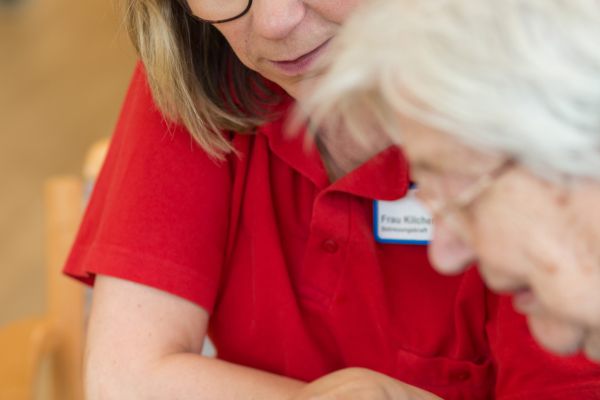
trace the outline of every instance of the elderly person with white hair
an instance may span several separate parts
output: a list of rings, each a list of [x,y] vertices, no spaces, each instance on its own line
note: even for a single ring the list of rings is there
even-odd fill
[[[411,175],[418,188],[416,195],[432,211],[433,232],[429,245],[429,258],[440,273],[457,274],[476,262],[484,279],[493,290],[512,295],[514,307],[526,316],[532,334],[545,347],[562,355],[582,351],[591,359],[600,360],[600,2],[596,0],[455,0],[375,1],[348,24],[339,40],[324,82],[306,103],[316,125],[341,124],[367,145],[383,131],[402,147],[411,165]]]

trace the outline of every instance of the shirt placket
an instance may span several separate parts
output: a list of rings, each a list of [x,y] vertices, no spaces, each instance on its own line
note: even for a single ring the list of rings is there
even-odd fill
[[[348,261],[347,257],[350,232],[350,197],[346,194],[341,192],[325,190],[317,196],[314,206],[309,238],[301,276],[300,294],[303,300],[323,308],[329,308],[339,289],[341,275]]]

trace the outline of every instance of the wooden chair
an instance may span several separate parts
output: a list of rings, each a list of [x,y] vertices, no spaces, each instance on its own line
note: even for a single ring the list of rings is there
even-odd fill
[[[85,179],[78,176],[63,176],[51,178],[45,183],[44,192],[46,272],[46,313],[38,317],[31,317],[0,328],[0,399],[13,400],[31,400],[39,397],[43,384],[49,397],[56,400],[83,400],[82,377],[82,358],[85,326],[86,290],[84,286],[64,276],[61,270],[80,222],[84,201],[84,190],[85,180],[93,180],[98,172],[106,151],[107,140],[93,146],[88,156],[84,170]],[[41,378],[47,375],[48,379]]]

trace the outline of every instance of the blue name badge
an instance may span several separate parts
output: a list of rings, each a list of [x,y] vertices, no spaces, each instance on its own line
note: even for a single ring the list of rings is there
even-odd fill
[[[416,189],[410,189],[406,196],[396,201],[389,201],[375,200],[373,205],[374,235],[377,242],[389,244],[400,244],[427,245],[431,240],[433,233],[433,228],[432,217],[428,210],[416,199],[415,194]]]

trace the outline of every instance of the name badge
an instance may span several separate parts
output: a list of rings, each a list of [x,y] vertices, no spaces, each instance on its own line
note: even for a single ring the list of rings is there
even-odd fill
[[[400,244],[427,245],[431,240],[433,232],[433,226],[431,214],[428,211],[415,197],[415,193],[417,189],[410,189],[404,198],[394,201],[389,201],[375,200],[373,205],[374,233],[376,241],[380,243]]]

